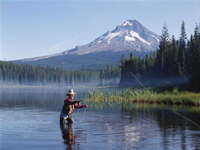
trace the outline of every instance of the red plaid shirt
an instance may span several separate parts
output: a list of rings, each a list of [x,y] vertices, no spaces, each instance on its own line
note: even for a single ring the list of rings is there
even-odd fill
[[[70,114],[68,113],[72,114],[72,112],[71,112],[70,112],[70,109],[70,108],[74,106],[74,108],[83,108],[84,106],[85,105],[80,105],[76,104],[80,101],[75,101],[72,99],[69,98],[65,100],[64,103],[62,110],[63,113],[68,114]],[[74,110],[73,109],[73,107],[72,110],[71,110],[72,111]]]

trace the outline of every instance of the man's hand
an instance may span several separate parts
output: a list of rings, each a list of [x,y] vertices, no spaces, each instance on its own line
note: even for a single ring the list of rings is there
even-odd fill
[[[89,106],[85,105],[83,106],[86,108]]]
[[[82,100],[79,100],[78,103],[79,106]]]

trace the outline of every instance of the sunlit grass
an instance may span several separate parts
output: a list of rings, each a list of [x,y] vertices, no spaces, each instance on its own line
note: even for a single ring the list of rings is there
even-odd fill
[[[89,96],[90,101],[97,102],[104,102],[102,101],[109,102],[116,102],[120,103],[121,101],[126,102],[126,101],[130,102],[147,103],[160,103],[176,105],[195,105],[200,106],[200,93],[184,92],[179,92],[176,88],[172,91],[167,91],[160,93],[154,91],[149,89],[148,90],[134,89],[129,88],[124,90],[108,91],[100,90],[94,91],[90,91]]]

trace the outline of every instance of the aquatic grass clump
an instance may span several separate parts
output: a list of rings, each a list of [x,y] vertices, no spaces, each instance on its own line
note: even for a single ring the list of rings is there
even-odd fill
[[[105,102],[103,101],[110,102],[116,102],[127,101],[131,102],[148,103],[160,103],[176,105],[195,105],[200,106],[200,93],[185,92],[181,92],[176,88],[171,91],[165,91],[161,93],[156,92],[150,89],[147,90],[143,89],[135,89],[129,88],[127,89],[113,91],[115,90],[109,91],[100,90],[94,91],[90,91],[89,96],[90,101],[98,101]]]
[[[157,100],[167,104],[185,105],[195,105],[200,106],[200,93],[184,92],[177,92],[179,93],[172,91],[173,92],[166,91],[168,92],[160,93],[156,94],[156,96]]]
[[[115,100],[117,101],[90,101],[89,105],[90,109],[99,110],[100,110],[106,107],[109,108],[117,110],[115,109],[117,109],[123,112],[136,112],[141,110],[145,110],[158,109],[166,109],[166,106],[162,105],[158,103],[137,103],[130,101],[121,101]],[[200,112],[200,108],[199,106],[195,106],[179,105],[170,105],[170,108],[176,111],[183,110],[185,110],[189,112],[199,113]]]

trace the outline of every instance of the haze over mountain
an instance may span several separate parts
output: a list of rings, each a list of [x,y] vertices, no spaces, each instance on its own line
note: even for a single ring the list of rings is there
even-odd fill
[[[38,57],[26,59],[19,60],[14,62],[21,63],[25,63],[35,65],[51,66],[60,67],[66,69],[83,69],[103,67],[107,65],[116,65],[119,61],[122,54],[128,56],[132,52],[136,56],[140,55],[143,56],[148,53],[157,49],[160,40],[160,36],[144,27],[143,25],[136,20],[126,20],[123,24],[116,27],[113,31],[109,31],[104,34],[93,41],[85,45],[77,46],[73,49],[68,50],[52,55]]]

